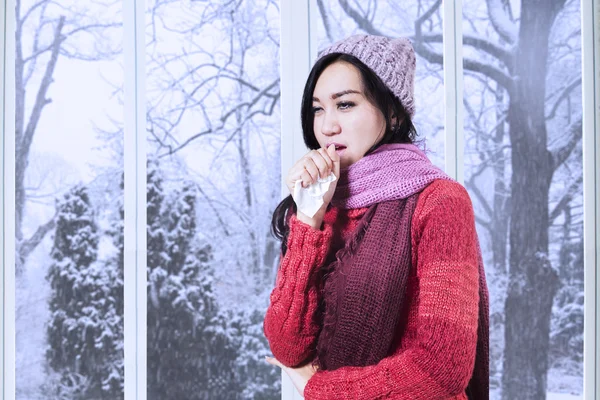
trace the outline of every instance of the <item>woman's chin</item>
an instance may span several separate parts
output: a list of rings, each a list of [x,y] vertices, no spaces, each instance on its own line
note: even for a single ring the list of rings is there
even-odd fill
[[[341,158],[340,161],[340,169],[348,168],[352,163],[350,160],[346,160],[343,158]]]

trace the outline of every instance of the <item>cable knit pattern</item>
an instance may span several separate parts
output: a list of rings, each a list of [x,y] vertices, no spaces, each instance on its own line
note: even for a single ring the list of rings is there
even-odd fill
[[[414,84],[416,64],[416,59],[413,47],[408,38],[391,39],[383,36],[365,35],[354,35],[333,44],[319,53],[319,58],[332,53],[340,53],[349,54],[356,57],[371,69],[398,98],[412,119],[415,113],[414,90]]]
[[[317,268],[322,267],[324,263],[332,241],[332,225],[326,225],[323,231],[315,229],[299,221],[294,214],[290,220],[290,233],[288,241],[288,251],[281,261],[275,287],[270,296],[270,306],[267,311],[264,322],[264,330],[266,338],[285,338],[285,340],[276,340],[270,343],[272,354],[285,365],[294,366],[299,364],[313,354],[318,333],[320,328],[314,317],[318,306],[317,293],[314,280]]]
[[[476,352],[480,285],[479,258],[472,205],[466,190],[458,183],[446,180],[437,180],[424,189],[418,200],[411,224],[412,259],[414,267],[408,279],[407,296],[408,307],[400,319],[406,324],[403,335],[396,337],[390,354],[377,364],[366,367],[343,367],[333,371],[319,371],[309,380],[304,393],[306,399],[399,399],[414,400],[453,399],[467,400],[465,390],[473,374]],[[322,317],[317,309],[318,301],[315,282],[311,279],[322,266],[328,254],[337,250],[328,240],[341,235],[347,237],[362,215],[358,210],[340,210],[333,207],[325,218],[322,231],[315,230],[294,219],[291,229],[288,251],[283,259],[265,322],[265,333],[275,357],[286,365],[295,366],[312,359]]]

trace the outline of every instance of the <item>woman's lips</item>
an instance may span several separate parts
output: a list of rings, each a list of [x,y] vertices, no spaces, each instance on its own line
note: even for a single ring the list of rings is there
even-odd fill
[[[335,150],[338,155],[341,156],[345,151],[347,147],[344,145],[342,145],[337,143],[331,143],[326,146],[328,147],[332,144],[335,146]]]

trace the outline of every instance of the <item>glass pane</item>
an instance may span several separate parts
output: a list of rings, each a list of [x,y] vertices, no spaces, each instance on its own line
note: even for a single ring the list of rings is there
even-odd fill
[[[582,116],[580,18],[579,1],[545,2],[487,2],[464,0],[464,26],[465,182],[474,203],[491,297],[490,350],[492,399],[545,398],[575,399],[583,397],[583,318],[584,314],[581,120]]]
[[[17,399],[123,399],[123,249],[122,126],[123,120],[122,85],[122,5],[120,1],[102,0],[92,2],[27,0],[17,2],[16,74],[16,354]]]
[[[319,21],[316,27],[317,49],[322,50],[330,44],[354,34],[372,34],[393,37],[410,37],[417,55],[417,64],[415,82],[415,95],[416,111],[413,119],[418,135],[417,139],[421,141],[420,147],[425,148],[431,161],[444,170],[444,105],[442,55],[442,32],[443,12],[439,3],[434,0],[427,0],[416,2],[393,0],[371,0],[363,2],[331,1],[317,0]],[[415,26],[420,27],[423,37],[420,41],[415,39]],[[424,37],[430,37],[435,39],[424,42]],[[430,11],[425,18],[420,18]]]
[[[228,2],[153,1],[147,1],[147,88],[148,104],[147,127],[148,154],[147,199],[148,276],[147,387],[148,399],[280,399],[280,372],[263,360],[270,352],[262,331],[262,324],[277,266],[278,245],[270,233],[270,217],[280,198],[279,3],[267,0]]]

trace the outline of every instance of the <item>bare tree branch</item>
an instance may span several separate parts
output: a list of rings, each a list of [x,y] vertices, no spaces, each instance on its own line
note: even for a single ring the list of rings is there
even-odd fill
[[[65,20],[65,16],[60,17],[55,32],[51,57],[46,67],[45,73],[39,88],[34,106],[31,114],[30,119],[19,147],[19,151],[25,154],[28,154],[37,125],[39,122],[43,108],[52,101],[46,98],[46,95],[49,87],[53,80],[52,78],[58,59],[62,37],[61,33]]]
[[[550,224],[552,224],[557,217],[562,213],[565,207],[569,205],[575,195],[580,192],[581,186],[583,182],[583,174],[569,186],[569,187],[564,195],[551,212],[549,216]]]
[[[474,193],[482,205],[487,215],[491,218],[493,215],[493,210],[475,183],[475,179],[485,171],[489,167],[488,162],[484,162],[478,165],[478,169],[470,176],[468,181],[466,182],[466,186]]]
[[[471,71],[484,74],[498,83],[510,94],[514,93],[514,83],[512,78],[499,69],[494,66],[466,58],[463,61],[463,66],[465,70]],[[443,65],[443,55],[435,52],[419,41],[415,37],[413,44],[416,52],[425,59],[431,63]]]
[[[577,77],[562,90],[550,112],[546,117],[546,120],[549,120],[555,117],[557,111],[560,105],[570,94],[573,90],[581,85],[582,81],[581,76]]]
[[[17,265],[23,266],[25,260],[30,253],[39,245],[46,235],[48,233],[54,229],[56,225],[56,220],[55,222],[56,214],[54,217],[44,224],[39,226],[34,234],[28,239],[23,241],[18,247],[18,256],[20,261]]]
[[[277,79],[264,89],[259,93],[258,93],[256,97],[250,101],[241,103],[229,111],[220,118],[221,122],[225,123],[228,118],[236,111],[244,107],[250,108],[257,103],[260,98],[267,94],[268,91],[275,87],[279,84],[279,79]],[[272,95],[268,96],[273,98],[277,96]]]
[[[490,218],[493,216],[493,211],[492,209],[485,198],[482,193],[474,182],[471,178],[467,183],[466,185],[471,192],[476,196],[486,213]]]
[[[511,71],[513,60],[513,52],[503,48],[485,39],[468,35],[463,35],[463,43],[485,52],[490,55],[496,58],[507,66]],[[426,43],[434,42],[443,43],[443,34],[429,34],[420,36],[421,40]]]
[[[72,36],[80,32],[84,31],[88,32],[91,30],[100,28],[104,29],[109,28],[115,28],[122,27],[122,23],[117,23],[103,24],[95,23],[97,24],[92,24],[81,26],[78,27],[66,33],[65,34],[65,38]]]
[[[490,221],[487,221],[477,215],[475,215],[475,218],[476,222],[485,228],[486,228],[486,230],[490,231],[492,230],[492,226]]]
[[[213,211],[226,236],[230,236],[231,234],[229,231],[225,222],[216,208],[213,203],[213,201],[205,192],[200,185],[196,183],[195,185],[197,189],[205,198],[209,205]]]
[[[263,97],[267,97],[272,99],[269,111],[258,110],[250,114],[244,121],[244,123],[250,119],[255,115],[260,114],[267,115],[271,115],[280,97],[280,92],[273,94],[268,92],[279,84],[279,77],[277,79],[257,94],[251,101],[239,103],[220,117],[221,124],[215,128],[210,127],[189,137],[178,146],[174,148],[170,146],[166,146],[170,150],[158,157],[163,157],[172,155],[184,148],[192,142],[201,137],[216,133],[222,131],[225,127],[229,118],[237,111],[244,108],[250,110]],[[187,107],[182,110],[185,111]]]
[[[344,12],[356,22],[360,29],[364,30],[364,31],[374,35],[387,36],[382,32],[375,28],[371,22],[365,17],[355,10],[349,5],[347,0],[339,0],[339,3]],[[437,0],[440,2],[441,4],[441,0]]]
[[[333,42],[333,38],[331,33],[331,29],[328,15],[324,5],[323,0],[317,0],[317,4],[326,33],[329,42]]]
[[[563,164],[572,152],[577,145],[581,139],[582,135],[582,117],[581,117],[574,122],[567,128],[566,133],[569,138],[568,142],[562,147],[553,151],[551,155],[552,159],[552,167],[554,171]]]
[[[442,3],[442,1],[441,0],[437,0],[428,10],[415,21],[415,36],[419,39],[419,41],[422,36],[422,26],[425,21],[429,20],[434,13],[438,10]]]
[[[437,0],[431,8],[415,21],[415,34],[412,38],[415,51],[429,62],[443,65],[443,56],[426,46],[423,39],[422,30],[422,24],[435,13],[441,4],[441,0]],[[465,58],[463,62],[464,69],[484,74],[494,80],[503,87],[510,93],[514,92],[513,79],[495,66],[470,59]],[[346,0],[339,0],[340,5],[346,14],[354,20],[361,29],[370,34],[376,35],[387,36],[374,27],[371,22],[350,6]],[[499,47],[492,51],[500,52]],[[477,43],[477,39],[472,42]],[[488,51],[492,48],[488,46]]]
[[[22,18],[18,15],[16,19],[17,20],[17,24],[21,29],[25,22],[32,13],[39,7],[48,3],[48,0],[40,0],[29,8],[25,13]],[[20,11],[20,5],[21,1],[17,0],[16,3],[16,9]]]

